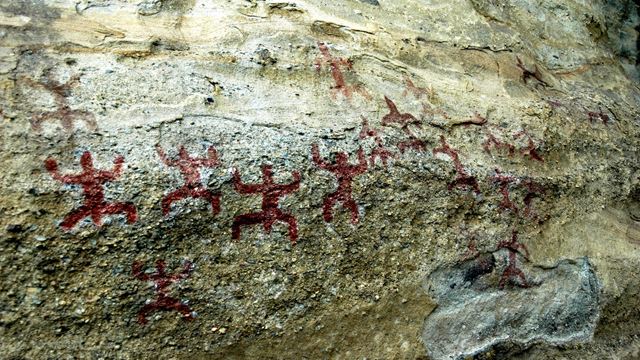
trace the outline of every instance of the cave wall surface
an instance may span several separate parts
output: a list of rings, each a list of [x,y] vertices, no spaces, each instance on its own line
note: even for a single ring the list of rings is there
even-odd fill
[[[533,0],[13,0],[0,2],[0,346],[3,359],[79,358],[454,359],[470,358],[573,359],[633,358],[640,355],[640,93],[638,71],[638,7],[633,1]]]

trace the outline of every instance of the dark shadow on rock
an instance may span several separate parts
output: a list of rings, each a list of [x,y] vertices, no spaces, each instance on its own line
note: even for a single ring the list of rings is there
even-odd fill
[[[599,298],[601,287],[591,265],[586,257],[575,260],[563,260],[551,269],[521,265],[528,282],[526,287],[513,284],[500,289],[499,284],[501,275],[508,265],[501,250],[492,254],[483,254],[471,260],[452,266],[438,269],[428,276],[423,285],[428,294],[437,302],[438,306],[425,320],[422,336],[428,355],[434,359],[460,359],[479,355],[491,350],[495,354],[508,356],[539,343],[558,345],[591,340],[600,313]]]

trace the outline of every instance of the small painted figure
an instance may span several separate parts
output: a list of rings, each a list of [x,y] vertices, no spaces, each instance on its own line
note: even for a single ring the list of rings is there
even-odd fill
[[[128,223],[134,223],[137,219],[137,214],[135,206],[131,203],[109,203],[105,201],[103,185],[104,183],[113,181],[121,175],[124,162],[124,158],[121,156],[115,157],[113,170],[109,171],[103,170],[98,170],[94,168],[91,153],[86,151],[81,155],[80,163],[83,170],[80,174],[68,175],[59,174],[57,161],[50,158],[45,161],[44,165],[53,178],[65,184],[74,185],[80,185],[85,199],[82,206],[74,210],[66,216],[60,225],[63,229],[68,230],[72,228],[81,220],[89,216],[97,227],[102,225],[102,216],[121,213],[125,213]]]
[[[327,163],[321,158],[317,144],[312,144],[312,157],[314,162],[320,168],[333,173],[337,177],[338,187],[336,191],[325,198],[323,204],[323,217],[326,222],[331,222],[333,218],[333,206],[338,202],[342,203],[343,207],[351,211],[351,222],[355,224],[359,221],[359,217],[357,205],[352,196],[352,182],[355,177],[367,171],[367,164],[362,147],[357,151],[358,165],[351,165],[348,161],[348,155],[345,151],[336,153],[336,160],[334,164]]]
[[[280,221],[288,224],[290,241],[292,245],[296,244],[298,233],[297,223],[295,217],[290,214],[283,211],[279,208],[279,202],[282,197],[299,189],[301,177],[299,172],[295,171],[292,174],[294,181],[288,184],[278,184],[274,183],[272,169],[272,165],[262,165],[262,172],[263,182],[258,184],[243,184],[238,169],[233,169],[233,181],[235,190],[242,194],[262,194],[262,211],[260,212],[239,215],[234,218],[232,226],[232,238],[236,240],[240,238],[241,226],[247,226],[257,224],[263,224],[265,232],[270,233],[274,223]]]
[[[202,183],[200,171],[199,169],[203,167],[216,167],[220,164],[216,150],[212,145],[208,149],[208,156],[203,158],[192,157],[186,150],[184,146],[180,146],[177,159],[169,159],[160,145],[156,145],[157,152],[164,164],[171,167],[177,167],[184,178],[185,184],[181,187],[165,196],[162,200],[161,204],[163,213],[165,216],[169,214],[172,203],[179,201],[186,198],[202,198],[208,201],[211,206],[213,215],[219,214],[220,209],[220,194],[211,192]]]
[[[174,274],[168,274],[164,271],[166,266],[164,260],[156,260],[156,270],[153,274],[148,274],[144,272],[142,263],[137,261],[132,264],[132,272],[134,277],[142,281],[153,281],[156,297],[155,301],[146,304],[139,310],[137,320],[139,324],[143,325],[148,322],[147,318],[149,314],[158,311],[176,311],[182,314],[185,320],[193,320],[193,313],[189,306],[168,294],[168,288],[172,283],[176,283],[188,278],[193,270],[193,265],[190,261],[185,261],[181,272]]]

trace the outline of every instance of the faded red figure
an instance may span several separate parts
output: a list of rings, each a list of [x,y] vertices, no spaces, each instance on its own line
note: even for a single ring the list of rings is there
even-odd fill
[[[321,158],[317,144],[312,144],[312,157],[317,166],[332,173],[336,176],[338,184],[337,190],[325,198],[323,204],[323,217],[326,222],[331,222],[333,218],[332,207],[338,202],[342,203],[343,207],[351,211],[351,222],[355,224],[359,219],[358,209],[355,201],[352,197],[352,182],[355,177],[367,171],[367,162],[361,147],[357,153],[358,161],[358,165],[351,165],[348,161],[348,154],[344,152],[338,152],[336,155],[336,160],[335,164],[330,164],[326,162]]]
[[[587,115],[588,115],[589,122],[592,123],[597,120],[601,120],[604,125],[608,125],[608,124],[610,120],[609,116],[600,109],[599,112],[592,111],[588,111]]]
[[[190,307],[175,298],[168,295],[168,288],[172,283],[176,283],[189,277],[193,269],[193,264],[188,261],[184,262],[182,272],[175,274],[168,274],[164,271],[166,266],[164,260],[156,260],[156,270],[153,274],[148,274],[144,272],[142,263],[137,261],[132,264],[132,273],[134,277],[142,281],[153,281],[156,297],[155,301],[146,304],[139,310],[137,321],[143,325],[148,322],[147,317],[150,314],[157,311],[176,311],[182,314],[184,319],[189,320],[193,320],[193,314]]]
[[[74,121],[82,119],[90,130],[95,130],[97,126],[94,115],[90,112],[79,110],[72,110],[68,104],[67,98],[70,97],[71,89],[79,83],[80,75],[72,76],[66,83],[62,83],[52,78],[50,71],[45,82],[37,82],[27,78],[23,79],[33,87],[41,87],[48,91],[52,94],[57,110],[33,116],[31,122],[32,128],[37,131],[42,130],[42,123],[46,121],[59,120],[64,130],[68,132],[72,131],[74,126]]]
[[[220,194],[211,192],[202,184],[201,175],[199,169],[202,167],[216,167],[220,164],[218,158],[216,150],[212,145],[208,149],[208,156],[204,158],[198,158],[190,156],[184,146],[180,146],[177,159],[169,159],[160,145],[156,145],[156,150],[164,164],[171,167],[177,167],[183,176],[185,183],[183,186],[165,196],[162,200],[162,211],[165,216],[169,214],[172,203],[190,197],[195,199],[202,198],[208,201],[211,205],[213,215],[219,214],[220,208]]]
[[[414,94],[415,99],[419,99],[420,97],[425,96],[431,97],[435,96],[435,91],[430,88],[423,88],[415,85],[409,77],[406,76],[404,77],[405,89],[402,94],[404,98],[410,93]]]
[[[506,150],[509,157],[513,156],[515,152],[515,145],[511,144],[497,138],[494,133],[487,129],[486,132],[487,137],[483,143],[483,149],[489,154],[491,154],[491,149],[492,147],[499,150]]]
[[[473,189],[476,194],[480,194],[479,186],[475,177],[468,175],[461,162],[459,159],[458,153],[447,144],[445,139],[443,135],[440,136],[441,147],[433,149],[433,154],[442,153],[448,155],[453,160],[456,172],[456,177],[448,186],[448,190],[451,190],[456,187],[467,188]]]
[[[388,159],[397,157],[390,151],[384,147],[382,139],[379,134],[377,130],[370,127],[368,122],[366,118],[362,115],[362,128],[359,134],[359,138],[363,140],[367,138],[373,138],[376,145],[372,150],[370,156],[370,166],[374,168],[376,159],[379,159],[386,168]]]
[[[262,170],[263,182],[259,184],[243,184],[238,169],[233,169],[233,181],[235,190],[242,194],[262,194],[262,211],[260,212],[239,215],[234,218],[232,226],[232,238],[236,240],[240,238],[241,226],[253,225],[262,223],[264,228],[265,232],[270,233],[274,223],[280,221],[288,224],[289,230],[289,237],[292,245],[296,244],[298,235],[297,223],[295,217],[288,213],[282,211],[279,207],[279,201],[282,197],[299,189],[300,181],[300,173],[295,170],[292,174],[294,181],[288,184],[278,184],[274,183],[272,169],[272,165],[262,165]]]
[[[113,181],[121,175],[124,162],[123,156],[117,156],[114,161],[114,168],[110,171],[95,169],[93,165],[92,156],[90,152],[86,151],[81,156],[80,163],[83,170],[80,174],[68,175],[59,174],[57,161],[50,158],[45,161],[45,167],[54,179],[66,184],[73,185],[80,185],[83,191],[84,199],[83,205],[69,213],[65,218],[60,225],[63,229],[68,230],[74,227],[78,222],[87,217],[90,217],[96,226],[101,226],[103,216],[121,213],[125,213],[128,223],[134,223],[137,219],[137,214],[135,206],[131,203],[109,203],[105,201],[103,185],[104,183]]]
[[[509,185],[512,183],[516,183],[518,179],[512,176],[502,174],[499,169],[495,169],[496,174],[493,177],[493,181],[500,186],[500,192],[503,197],[499,205],[499,210],[510,210],[517,215],[518,213],[518,209],[514,202],[510,198]]]
[[[416,135],[410,130],[409,125],[413,125],[418,128],[421,128],[421,121],[411,114],[409,113],[400,113],[397,108],[394,102],[385,96],[384,99],[390,112],[383,117],[381,122],[383,126],[388,126],[393,123],[398,124],[400,128],[410,139],[399,143],[398,147],[402,153],[408,148],[413,148],[418,151],[422,151],[426,150],[426,145],[424,141],[418,139]]]
[[[498,249],[506,249],[508,252],[508,264],[503,273],[499,282],[499,288],[503,289],[507,282],[526,288],[530,286],[523,271],[517,267],[517,253],[521,254],[524,259],[528,261],[529,259],[529,254],[526,246],[518,241],[518,232],[513,229],[511,239],[508,241],[503,240],[498,245]],[[520,280],[518,282],[513,280]]]
[[[540,162],[544,162],[544,159],[539,155],[537,151],[537,147],[532,138],[525,129],[514,134],[514,139],[526,138],[527,143],[526,147],[520,149],[521,154],[526,157],[527,155],[531,160],[535,160]]]
[[[350,99],[352,94],[352,89],[367,99],[371,98],[368,92],[361,85],[354,85],[350,86],[346,84],[346,81],[341,67],[352,71],[352,63],[350,60],[341,58],[336,58],[332,56],[327,45],[321,42],[318,42],[318,47],[322,55],[321,59],[317,60],[315,65],[318,72],[321,70],[323,64],[328,64],[335,84],[332,88],[332,96],[335,100],[336,93],[342,93],[346,98]]]

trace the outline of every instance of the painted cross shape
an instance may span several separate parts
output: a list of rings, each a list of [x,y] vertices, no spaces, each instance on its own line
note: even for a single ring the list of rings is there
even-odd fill
[[[167,274],[165,270],[166,266],[164,260],[156,260],[156,272],[149,274],[144,272],[142,263],[137,261],[132,264],[132,273],[134,277],[142,281],[153,281],[156,297],[155,301],[147,303],[139,310],[137,320],[142,325],[146,324],[148,315],[154,312],[163,310],[166,311],[176,311],[182,314],[184,319],[189,320],[193,320],[193,314],[189,306],[168,294],[168,288],[172,283],[176,283],[188,278],[193,270],[193,265],[190,261],[185,261],[181,272],[174,274]]]
[[[422,151],[426,150],[426,146],[425,142],[417,138],[417,137],[408,126],[413,125],[418,128],[421,128],[421,122],[416,117],[409,113],[400,113],[397,108],[394,102],[385,96],[384,99],[390,112],[383,117],[381,122],[383,126],[388,126],[393,123],[399,124],[401,130],[408,136],[410,140],[399,142],[398,147],[402,153],[408,148],[413,148],[418,151]]]
[[[294,181],[288,184],[278,184],[274,183],[272,169],[272,165],[262,165],[262,172],[263,182],[258,184],[243,184],[238,169],[233,169],[233,181],[235,190],[242,194],[262,194],[262,211],[258,212],[239,215],[234,218],[232,226],[232,238],[236,240],[240,239],[241,226],[245,226],[259,224],[263,224],[265,232],[270,233],[274,222],[281,221],[287,223],[289,228],[289,236],[291,244],[295,245],[298,237],[297,230],[298,232],[296,218],[290,214],[283,211],[279,208],[279,202],[282,197],[299,189],[300,179],[300,173],[295,170],[292,174]]]
[[[457,152],[447,144],[445,139],[443,135],[440,136],[441,147],[433,149],[433,154],[442,153],[447,155],[453,160],[455,169],[457,174],[455,179],[448,185],[448,190],[452,190],[454,187],[469,188],[473,189],[476,194],[480,194],[479,186],[475,177],[468,175],[461,162],[459,159],[459,156]]]
[[[104,183],[113,181],[121,175],[124,162],[124,158],[121,156],[116,157],[114,161],[114,168],[110,171],[94,169],[91,152],[86,151],[81,156],[80,163],[83,170],[80,174],[65,175],[59,174],[57,161],[51,158],[47,159],[44,164],[46,169],[54,179],[64,184],[75,185],[80,185],[82,188],[84,199],[83,205],[69,213],[60,224],[63,229],[69,230],[75,226],[78,222],[87,217],[90,217],[96,226],[101,226],[103,216],[112,214],[125,213],[128,223],[134,223],[137,219],[137,212],[135,206],[131,203],[109,203],[105,201],[103,185]]]
[[[397,157],[390,151],[384,147],[382,139],[379,134],[377,130],[370,127],[367,119],[362,115],[362,128],[359,134],[359,138],[363,140],[367,138],[374,138],[375,146],[372,150],[370,156],[370,166],[374,168],[376,159],[379,159],[386,168],[388,159]]]
[[[355,201],[352,196],[352,181],[356,176],[364,173],[367,169],[367,164],[362,147],[357,151],[358,165],[349,164],[348,159],[348,154],[345,152],[337,152],[335,164],[330,164],[326,162],[321,158],[317,144],[312,144],[312,156],[313,160],[319,168],[332,172],[336,176],[338,184],[337,190],[326,197],[323,203],[323,217],[326,222],[331,222],[333,218],[333,214],[332,209],[336,202],[341,202],[343,206],[351,211],[351,222],[355,224],[359,219],[358,209]]]
[[[69,105],[67,99],[70,95],[71,89],[79,83],[79,75],[72,76],[67,82],[63,83],[53,79],[49,72],[46,82],[37,82],[27,78],[26,80],[31,86],[44,88],[52,94],[57,110],[33,116],[31,122],[32,128],[37,131],[42,131],[42,124],[46,121],[59,120],[64,130],[68,132],[73,130],[75,120],[83,120],[89,129],[94,130],[98,127],[94,116],[91,112],[79,110],[72,110]]]
[[[169,214],[171,208],[171,204],[186,198],[202,198],[208,201],[211,205],[213,215],[219,214],[220,209],[220,194],[211,192],[202,184],[201,175],[199,169],[203,167],[215,167],[219,165],[216,149],[211,145],[208,149],[208,156],[203,158],[191,157],[183,145],[179,147],[177,159],[170,159],[166,154],[160,145],[156,145],[157,152],[164,164],[171,167],[177,167],[184,178],[185,184],[181,187],[165,196],[162,200],[161,204],[163,213],[165,216]]]
[[[499,288],[503,289],[507,282],[514,284],[521,287],[528,287],[530,286],[523,271],[517,267],[517,254],[521,254],[524,259],[528,261],[529,259],[529,254],[526,246],[518,241],[518,232],[513,229],[511,239],[508,241],[502,240],[498,245],[498,249],[506,249],[508,252],[508,263],[501,276],[499,283]],[[519,282],[515,280],[519,280]]]

